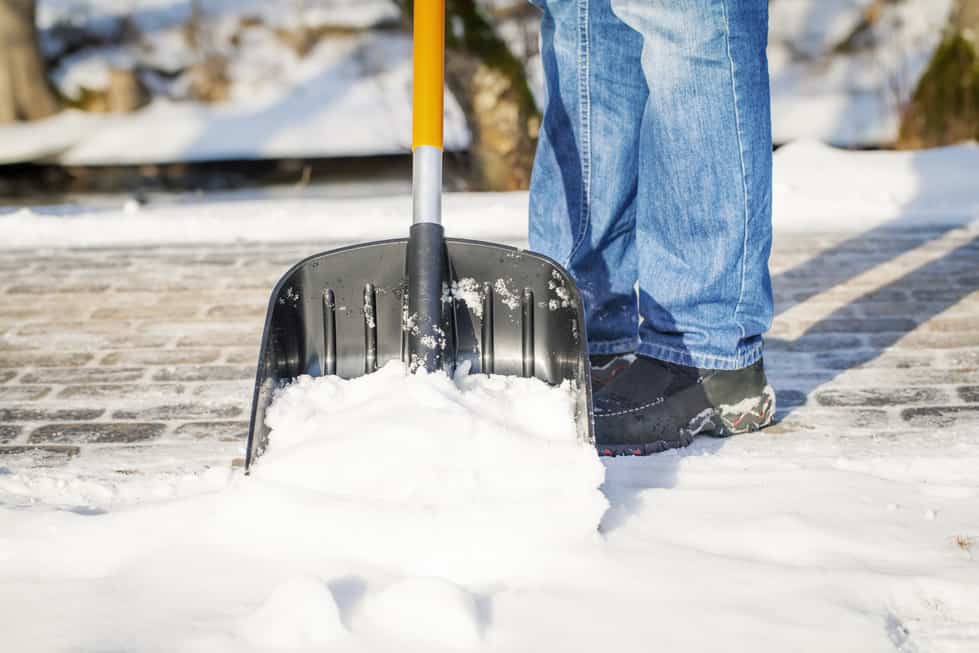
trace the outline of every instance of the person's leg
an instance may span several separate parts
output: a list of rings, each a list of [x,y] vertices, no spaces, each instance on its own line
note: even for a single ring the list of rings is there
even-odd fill
[[[767,46],[768,0],[612,0],[613,9],[621,19],[643,36],[642,66],[649,92],[641,128],[637,201],[637,247],[639,258],[641,328],[639,353],[660,360],[698,368],[726,370],[746,368],[761,359],[763,334],[769,327],[774,312],[768,264],[771,242],[771,179],[772,151]]]
[[[590,354],[632,353],[638,344],[638,310],[635,286],[639,277],[635,241],[635,222],[639,133],[648,91],[640,67],[641,35],[623,24],[611,11],[609,0],[551,0],[534,2],[544,9],[541,27],[541,48],[547,99],[531,182],[529,235],[531,248],[551,257],[569,269],[584,299]]]
[[[636,214],[636,244],[639,260],[640,343],[635,362],[595,393],[596,440],[603,454],[646,454],[689,444],[697,433],[725,436],[761,428],[772,422],[776,399],[763,371],[761,336],[769,326],[773,311],[768,262],[771,240],[771,134],[766,53],[768,0],[612,0],[614,11],[643,38],[642,68],[650,91],[641,126]]]

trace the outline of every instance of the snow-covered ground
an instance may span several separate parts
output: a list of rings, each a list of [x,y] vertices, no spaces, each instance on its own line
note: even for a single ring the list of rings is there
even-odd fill
[[[226,462],[198,474],[176,473],[160,460],[138,460],[132,449],[93,451],[62,465],[0,463],[0,619],[4,651],[99,651],[651,651],[975,652],[979,647],[979,435],[974,426],[880,430],[846,422],[846,414],[824,406],[805,413],[805,424],[722,440],[700,439],[686,450],[637,459],[600,460],[576,438],[566,391],[523,379],[404,375],[395,367],[355,381],[304,380],[283,393],[269,416],[273,444],[248,479]],[[974,145],[917,153],[845,153],[804,141],[777,152],[776,238],[805,232],[852,233],[880,226],[945,225],[967,243],[979,220],[979,151]],[[0,217],[3,246],[44,247],[307,238],[340,242],[403,234],[408,199],[396,196],[382,201],[266,200],[88,210],[83,208],[10,211]],[[526,195],[451,195],[444,214],[453,234],[520,241],[525,227]],[[872,383],[889,384],[884,368],[856,370]],[[807,373],[778,367],[778,352],[771,359],[785,379]],[[817,305],[833,309],[831,288]]]
[[[595,651],[974,651],[979,640],[979,564],[975,561],[979,451],[977,433],[949,431],[894,440],[836,436],[833,429],[699,441],[690,449],[647,458],[598,461],[589,447],[576,442],[568,396],[535,381],[474,378],[406,377],[396,368],[354,382],[308,381],[288,390],[270,416],[275,430],[272,447],[249,479],[232,472],[201,481],[197,495],[129,506],[71,505],[71,480],[33,508],[0,510],[0,603],[7,651],[127,650],[134,651]],[[144,482],[139,476],[117,487],[123,500]]]
[[[410,212],[410,197],[401,194],[369,199],[263,199],[249,198],[220,201],[216,196],[193,197],[143,206],[132,200],[92,207],[64,205],[0,209],[1,248],[78,246],[152,243],[324,241],[347,242],[365,237],[402,237],[405,233],[405,222]],[[913,152],[858,152],[835,149],[813,141],[801,141],[782,148],[774,155],[774,218],[778,233],[809,231],[859,232],[881,225],[960,224],[979,217],[979,199],[975,171],[979,169],[979,146],[971,144]],[[447,194],[444,210],[448,235],[523,243],[526,237],[526,192],[476,195]]]
[[[271,4],[248,0],[204,0],[198,4],[204,17],[194,29],[190,0],[40,0],[39,21],[48,55],[63,54],[52,76],[64,96],[77,99],[84,89],[106,89],[111,68],[137,69],[156,99],[146,107],[131,114],[113,115],[72,111],[34,124],[0,126],[0,163],[42,159],[77,165],[129,164],[230,159],[340,156],[406,152],[410,144],[411,45],[409,36],[390,29],[357,31],[398,19],[398,8],[389,0],[319,0]],[[953,0],[903,0],[881,4],[870,0],[772,0],[770,50],[775,142],[812,138],[847,146],[890,144],[896,139],[900,114],[936,46]],[[228,98],[213,105],[187,99],[194,63],[215,55],[227,61]],[[542,81],[539,57],[526,51],[532,25],[509,23],[503,33],[517,52],[527,55],[530,80],[538,98]],[[446,106],[446,148],[465,149],[470,139],[462,111],[449,93]],[[326,27],[335,32],[301,54],[284,34]],[[104,35],[111,43],[72,49],[71,30],[81,27],[89,34]],[[116,30],[138,35],[111,37]],[[188,40],[188,31],[196,34],[194,47]]]

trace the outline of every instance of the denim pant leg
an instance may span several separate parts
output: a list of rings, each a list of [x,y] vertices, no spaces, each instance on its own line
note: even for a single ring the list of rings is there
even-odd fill
[[[547,98],[531,182],[529,239],[531,248],[557,260],[568,269],[576,281],[584,301],[590,353],[633,352],[638,344],[638,311],[636,286],[639,276],[635,240],[635,225],[640,129],[648,93],[640,64],[642,39],[639,33],[625,25],[613,13],[608,0],[542,0],[534,2],[544,10],[541,26],[541,47]]]
[[[768,0],[611,0],[616,15],[643,36],[642,66],[649,93],[641,124],[636,238],[639,261],[640,353],[659,359],[703,368],[738,369],[754,363],[762,354],[762,334],[769,328],[774,310],[768,264],[771,242],[771,132],[769,84],[766,59]]]

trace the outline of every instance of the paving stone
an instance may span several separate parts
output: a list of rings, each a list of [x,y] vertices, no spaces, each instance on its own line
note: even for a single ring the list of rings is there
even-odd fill
[[[0,386],[0,401],[6,402],[19,401],[31,401],[40,399],[47,395],[50,391],[50,387],[42,386],[18,385],[11,385],[7,386]]]
[[[867,368],[857,368],[840,371],[833,379],[834,385],[891,386],[952,385],[979,383],[979,370],[958,369],[932,368],[900,369],[892,369],[883,374],[879,369]],[[795,378],[807,378],[804,374]]]
[[[893,388],[865,388],[829,389],[818,392],[815,397],[817,402],[823,406],[844,407],[849,406],[897,406],[913,404],[936,403],[947,400],[946,394],[937,388],[925,387],[897,387]]]
[[[13,422],[58,421],[77,421],[97,419],[105,412],[105,408],[59,408],[31,406],[29,407],[0,407],[0,422],[8,421]]]
[[[783,413],[783,407],[779,407],[778,423],[768,428],[764,432],[776,434],[828,428],[842,430],[854,428],[863,429],[882,429],[888,427],[890,420],[888,411],[880,409],[849,408],[819,409],[807,409],[797,411],[791,408]]]
[[[219,358],[220,352],[216,350],[167,349],[160,349],[156,350],[126,350],[109,353],[102,358],[101,365],[165,365],[200,364],[214,362]]]
[[[36,458],[35,463],[39,467],[63,464],[80,453],[80,448],[76,446],[41,446],[19,445],[0,446],[0,456],[11,456],[30,455]]]
[[[52,424],[41,426],[34,430],[29,437],[29,443],[59,442],[78,443],[122,443],[146,441],[158,438],[165,431],[166,425],[161,423],[116,422],[108,423],[93,422],[83,423]]]
[[[57,395],[59,399],[109,400],[114,399],[139,400],[178,398],[188,392],[188,387],[177,384],[92,384],[70,385],[62,389]]]
[[[135,320],[105,321],[62,321],[57,318],[51,321],[33,322],[19,325],[16,335],[25,336],[39,336],[43,337],[67,333],[106,336],[118,336],[134,332],[138,324]]]
[[[944,407],[919,407],[907,408],[901,411],[901,415],[904,420],[915,427],[930,428],[945,428],[967,424],[979,426],[979,406],[948,406]]]
[[[923,288],[917,287],[912,292],[912,296],[915,300],[930,302],[942,302],[948,304],[956,303],[962,300],[968,294],[968,290],[958,287],[949,287],[947,279],[941,279],[942,287],[934,288]]]
[[[927,321],[920,327],[922,330],[940,332],[963,332],[972,335],[974,340],[976,339],[975,334],[979,326],[979,314],[971,316],[955,316],[953,317],[942,315]]]
[[[832,352],[843,349],[861,349],[865,347],[865,337],[851,334],[830,334],[810,333],[794,339],[765,338],[765,351],[808,352],[821,352],[825,351]]]
[[[958,395],[963,401],[971,403],[979,403],[979,384],[974,386],[965,386],[958,388]]]
[[[0,305],[0,320],[11,321],[41,320],[51,315],[53,308],[43,304],[26,303],[16,306],[12,306],[8,304]],[[62,302],[57,308],[58,316],[63,319],[83,319],[88,317],[92,309],[89,304],[70,304]]]
[[[778,409],[801,406],[807,404],[807,394],[803,391],[787,389],[787,390],[776,388],[776,405]]]
[[[253,348],[229,350],[225,356],[224,362],[230,364],[250,364],[257,367],[259,353],[259,344]]]
[[[253,375],[247,378],[228,381],[211,381],[197,386],[193,392],[193,396],[200,401],[209,401],[215,403],[227,403],[234,400],[245,401],[250,405],[254,388],[254,380]]]
[[[37,352],[33,351],[23,352],[0,351],[0,368],[43,367],[55,367],[78,366],[84,365],[93,359],[93,354],[82,352]]]
[[[944,349],[968,347],[976,344],[977,336],[975,332],[936,332],[924,330],[917,330],[910,333],[904,334],[897,338],[892,335],[875,334],[870,337],[870,346],[882,349],[892,347],[899,349]]]
[[[117,368],[107,367],[57,368],[53,367],[28,371],[21,377],[20,383],[83,384],[114,383],[133,382],[140,380],[145,374],[144,368],[121,367]]]
[[[154,373],[153,377],[155,381],[193,382],[212,381],[222,381],[254,378],[256,371],[255,365],[247,366],[214,365],[210,366],[180,367],[164,368]]]
[[[210,422],[192,422],[180,425],[175,431],[176,436],[190,437],[199,440],[205,440],[212,439],[225,442],[242,441],[246,439],[248,434],[249,423],[244,421],[212,421]]]
[[[28,284],[22,284],[10,286],[6,292],[9,294],[27,294],[31,295],[81,293],[98,293],[105,292],[111,286],[107,283],[68,283]]]
[[[939,359],[943,364],[956,369],[963,369],[972,370],[979,369],[979,348],[968,350],[959,350],[943,352],[939,352]]]
[[[21,426],[9,424],[0,424],[0,444],[5,444],[9,443],[18,437],[23,429]]]
[[[226,347],[230,345],[241,348],[245,347],[256,354],[260,345],[262,325],[257,323],[254,328],[250,328],[244,331],[233,329],[216,329],[211,331],[182,336],[177,339],[176,346],[181,347]]]
[[[902,369],[930,367],[934,361],[928,354],[885,355],[879,350],[874,350],[862,350],[827,352],[821,352],[814,355],[814,363],[818,366],[834,369],[843,370],[862,366],[876,368],[895,368]]]
[[[249,319],[254,318],[259,319],[264,317],[268,308],[264,303],[260,305],[244,304],[246,305],[220,305],[211,307],[206,311],[206,315],[211,318],[224,319]]]
[[[216,419],[238,417],[243,411],[239,405],[219,405],[204,403],[186,403],[169,404],[129,409],[122,409],[114,411],[112,415],[113,419],[132,420],[160,420],[171,421],[181,419],[194,419],[207,418]]]
[[[194,317],[201,311],[201,305],[178,306],[174,305],[161,306],[153,305],[127,305],[123,306],[106,306],[94,310],[91,315],[92,320],[146,319],[182,319]]]
[[[906,318],[858,318],[846,319],[833,318],[819,321],[805,329],[807,334],[830,333],[850,334],[857,333],[869,333],[873,334],[886,333],[907,333],[914,330],[918,325],[914,320]]]

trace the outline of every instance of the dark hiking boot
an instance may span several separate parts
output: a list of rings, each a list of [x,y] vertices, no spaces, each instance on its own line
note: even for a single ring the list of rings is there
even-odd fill
[[[696,435],[726,436],[760,429],[772,423],[775,410],[775,393],[767,382],[762,361],[741,370],[711,370],[688,367],[637,355],[634,361],[594,394],[596,445],[600,455],[645,455],[689,445]]]
[[[594,354],[589,356],[591,372],[592,389],[595,393],[601,388],[608,384],[612,379],[623,371],[635,360],[636,356],[631,354]]]

